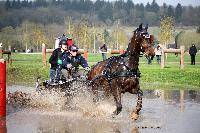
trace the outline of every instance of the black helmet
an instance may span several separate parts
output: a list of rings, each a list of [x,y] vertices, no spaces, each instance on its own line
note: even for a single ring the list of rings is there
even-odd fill
[[[71,46],[70,44],[69,50],[72,51],[78,51],[78,47],[74,44],[72,44]]]
[[[64,45],[68,45],[68,43],[66,39],[61,39],[59,43],[60,46],[64,44]]]

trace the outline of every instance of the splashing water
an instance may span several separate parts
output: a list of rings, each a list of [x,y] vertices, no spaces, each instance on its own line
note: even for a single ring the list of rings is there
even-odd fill
[[[65,92],[58,91],[54,89],[50,91],[48,90],[43,90],[42,92],[38,92],[26,93],[21,91],[17,91],[13,93],[9,93],[8,95],[7,102],[8,104],[22,109],[36,109],[44,111],[71,111],[79,113],[81,112],[82,115],[88,117],[107,117],[111,116],[111,115],[115,109],[114,102],[112,102],[110,100],[114,101],[112,100],[114,99],[107,99],[101,100],[98,102],[93,102],[94,97],[92,93],[90,88],[85,84],[82,82],[77,81],[73,82],[69,89],[70,89],[70,93],[69,97]]]

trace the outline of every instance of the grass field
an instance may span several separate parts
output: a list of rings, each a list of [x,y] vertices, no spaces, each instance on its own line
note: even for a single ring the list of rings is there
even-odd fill
[[[140,80],[142,89],[200,89],[200,55],[196,55],[196,65],[190,65],[190,56],[186,53],[185,52],[184,58],[184,62],[185,62],[183,71],[180,68],[179,62],[180,60],[180,54],[178,57],[173,54],[168,54],[168,56],[166,62],[166,67],[163,69],[161,69],[159,64],[157,64],[156,59],[155,57],[151,65],[148,65],[146,59],[143,57],[140,58],[140,65],[139,67],[141,72],[141,76]],[[19,54],[14,53],[12,56],[13,61],[12,65],[7,65],[7,83],[10,84],[16,84],[34,86],[34,81],[35,83],[37,76],[41,76],[42,80],[47,79],[49,79],[49,64],[47,67],[43,67],[42,64],[41,58],[41,54]],[[88,59],[89,65],[91,66],[97,62],[102,60],[101,55],[102,54],[89,54]],[[50,55],[47,55],[47,60],[49,59]],[[3,58],[6,58],[5,54]]]

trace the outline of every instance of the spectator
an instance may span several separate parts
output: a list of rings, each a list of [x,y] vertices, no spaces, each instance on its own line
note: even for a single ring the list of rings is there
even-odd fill
[[[106,60],[107,47],[105,43],[104,42],[103,46],[100,47],[100,52],[101,50],[103,60]]]
[[[155,50],[155,54],[157,59],[157,63],[160,64],[161,62],[161,58],[162,50],[160,45],[158,44],[157,48]]]
[[[195,65],[195,58],[197,51],[197,49],[195,45],[193,43],[189,50],[189,53],[191,57],[191,65]]]
[[[27,49],[26,53],[30,53],[30,49]]]

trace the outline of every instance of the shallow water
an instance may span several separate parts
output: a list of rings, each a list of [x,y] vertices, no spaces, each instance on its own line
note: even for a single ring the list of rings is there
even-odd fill
[[[140,113],[140,118],[136,122],[132,121],[130,115],[133,109],[135,109],[136,103],[136,95],[132,95],[127,93],[122,95],[122,100],[123,110],[117,117],[113,118],[111,116],[112,111],[115,109],[114,103],[112,98],[103,101],[98,104],[93,103],[90,98],[84,97],[75,98],[74,103],[80,109],[61,110],[57,108],[27,108],[19,109],[21,108],[14,108],[7,106],[6,128],[4,126],[8,133],[75,133],[153,133],[157,132],[162,133],[200,133],[200,127],[199,125],[200,121],[200,91],[188,90],[190,91],[178,90],[170,90],[166,91],[160,90],[145,90],[144,93],[143,103],[143,107]],[[17,90],[25,91],[30,93],[34,92],[34,88],[29,87],[17,86],[8,86],[7,91],[13,92]],[[1,130],[5,132],[6,130]]]

